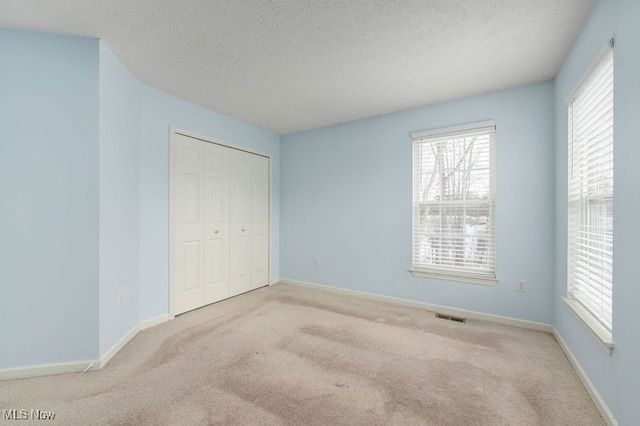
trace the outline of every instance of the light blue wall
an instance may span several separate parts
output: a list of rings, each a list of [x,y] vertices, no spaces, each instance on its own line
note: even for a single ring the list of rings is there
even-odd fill
[[[556,79],[556,257],[556,293],[554,299],[555,325],[621,425],[640,425],[640,393],[636,390],[640,380],[640,320],[637,314],[640,298],[640,263],[639,259],[640,223],[640,52],[640,1],[599,0],[596,5],[572,50]],[[615,346],[612,355],[607,355],[567,308],[561,298],[566,295],[567,173],[567,123],[566,98],[581,80],[583,75],[610,38],[615,35],[616,41],[614,56],[614,115],[614,248],[613,335]]]
[[[554,188],[553,84],[548,82],[319,129],[282,137],[281,149],[281,277],[535,321],[552,323],[553,266]],[[497,125],[497,189],[496,212],[497,264],[499,283],[495,287],[412,277],[407,270],[411,267],[412,180],[412,146],[410,132],[484,120],[493,119]],[[527,292],[516,292],[516,279],[527,281]],[[314,256],[320,257],[320,267],[313,267]]]
[[[88,38],[55,36],[22,31],[0,30],[0,102],[0,247],[0,341],[4,342],[0,351],[0,369],[75,361],[96,361],[142,320],[168,313],[168,261],[169,125],[271,154],[272,158],[272,277],[279,277],[279,136],[140,84],[104,43]],[[124,306],[117,308],[118,292],[124,295]]]
[[[100,338],[100,356],[104,354],[139,322],[139,145],[139,84],[137,80],[101,40],[99,52],[100,67],[99,72],[99,119],[100,131],[99,154],[99,202],[100,208],[99,238],[100,261],[99,274]],[[118,294],[123,296],[122,306],[118,307]]]
[[[634,316],[640,295],[638,254],[640,198],[640,119],[640,28],[640,2],[629,0],[599,0],[554,83],[542,83],[282,137],[138,83],[113,54],[96,40],[0,29],[0,237],[0,368],[96,359],[140,321],[168,313],[168,238],[169,126],[173,126],[272,154],[273,163],[272,244],[272,275],[541,322],[553,322],[621,424],[640,424],[639,397],[634,385],[640,381],[640,321]],[[414,278],[407,273],[411,260],[411,145],[409,132],[488,119],[497,121],[497,264],[500,283],[494,287]],[[608,357],[560,300],[566,294],[566,98],[609,37],[615,34],[615,153],[614,354]],[[516,279],[527,280],[527,292],[515,292]],[[124,307],[117,309],[117,292],[124,293]],[[321,258],[320,267],[312,267],[315,255]]]
[[[279,276],[279,216],[280,182],[279,178],[280,162],[279,154],[280,136],[215,112],[155,89],[141,85],[140,143],[140,285],[141,319],[144,320],[168,313],[169,223],[169,132],[171,126],[267,153],[272,156],[272,246],[271,277],[275,278]]]
[[[68,37],[0,29],[0,343],[0,368],[96,359],[98,335],[98,43],[96,39]]]

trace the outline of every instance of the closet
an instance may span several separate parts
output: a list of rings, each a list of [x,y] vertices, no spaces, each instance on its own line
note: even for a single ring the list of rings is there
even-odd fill
[[[171,313],[175,315],[264,286],[269,285],[269,157],[252,153],[175,132],[171,142],[170,247],[170,285]]]

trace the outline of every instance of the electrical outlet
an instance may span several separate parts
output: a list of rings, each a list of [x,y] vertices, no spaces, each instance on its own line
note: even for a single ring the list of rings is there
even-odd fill
[[[320,258],[318,257],[314,257],[314,266],[320,266]]]
[[[525,292],[526,288],[526,284],[524,280],[518,280],[517,283],[517,291],[521,292]]]
[[[121,308],[124,302],[124,297],[122,293],[118,293],[117,300],[117,306]]]

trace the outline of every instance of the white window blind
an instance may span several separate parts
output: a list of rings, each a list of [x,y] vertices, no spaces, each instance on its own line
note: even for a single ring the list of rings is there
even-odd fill
[[[611,332],[612,322],[613,192],[613,118],[614,74],[613,49],[609,48],[605,53],[568,103],[568,161],[568,298],[578,301],[607,331]]]
[[[413,133],[413,271],[432,273],[436,276],[477,279],[495,281],[494,192],[495,168],[495,126],[493,122],[480,123],[433,131]]]

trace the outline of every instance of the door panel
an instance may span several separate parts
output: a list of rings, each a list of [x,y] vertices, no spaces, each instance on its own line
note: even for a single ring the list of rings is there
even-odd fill
[[[229,182],[229,148],[209,143],[201,142],[204,144],[205,162],[206,196],[206,218],[204,226],[204,237],[207,242],[207,249],[205,253],[204,299],[203,304],[209,304],[230,297],[229,274],[229,192],[228,188]]]
[[[232,255],[231,270],[233,271],[232,290],[232,295],[240,294],[251,290],[250,283],[250,261],[251,257],[250,246],[251,241],[249,235],[245,235],[241,236],[237,236],[234,240],[234,244],[232,244]]]
[[[201,291],[199,271],[201,258],[200,247],[200,241],[184,241],[182,245],[182,253],[183,267],[181,268],[183,275],[182,279],[183,283],[183,291],[186,293],[199,292]]]
[[[184,216],[183,216],[185,224],[189,224],[200,225],[200,209],[201,205],[200,201],[201,195],[200,184],[201,180],[201,176],[189,173],[184,173],[182,177],[184,186],[183,191],[184,196],[183,200]]]
[[[268,259],[269,237],[268,233],[269,227],[269,160],[265,157],[253,155],[251,167],[252,184],[251,243],[251,289],[269,285]]]
[[[174,157],[175,161],[172,179],[174,191],[173,196],[173,254],[176,258],[172,265],[172,293],[173,313],[175,314],[194,309],[202,305],[203,278],[203,252],[202,218],[203,196],[202,190],[203,176],[203,166],[202,155],[203,147],[199,141],[176,134],[174,146]]]
[[[208,197],[207,201],[208,211],[208,222],[211,224],[218,224],[223,223],[225,219],[223,215],[224,207],[228,207],[225,200],[226,192],[225,188],[226,180],[225,178],[211,177],[207,177],[207,193]]]
[[[229,297],[229,292],[227,268],[225,264],[224,248],[223,239],[220,238],[207,240],[204,259],[205,265],[205,291],[203,304],[209,304]]]
[[[231,294],[235,295],[251,290],[251,276],[250,227],[251,223],[249,219],[251,202],[251,176],[250,172],[251,162],[251,154],[240,151],[234,151],[230,157],[230,213],[231,235],[230,249],[231,265]]]

